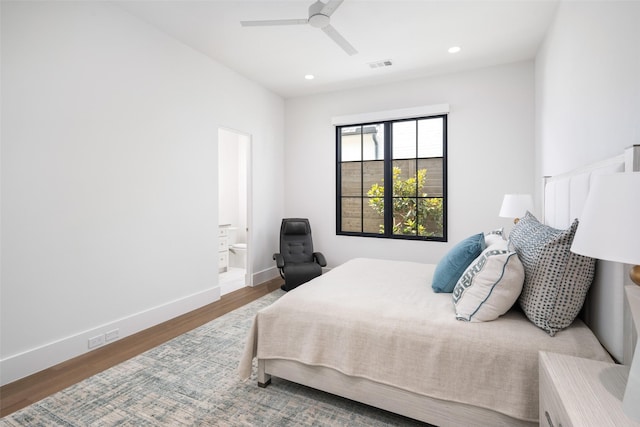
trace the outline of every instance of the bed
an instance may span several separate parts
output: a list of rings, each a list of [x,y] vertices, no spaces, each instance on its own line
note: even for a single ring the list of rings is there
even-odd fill
[[[594,330],[579,318],[553,336],[536,326],[516,306],[495,321],[474,323],[457,321],[451,294],[433,292],[430,285],[435,269],[434,265],[409,262],[358,258],[350,261],[290,292],[256,315],[240,365],[240,376],[249,378],[253,359],[257,358],[259,386],[267,386],[272,375],[439,426],[456,425],[538,425],[538,351],[547,351],[606,361],[618,352],[623,363],[631,332],[625,329],[625,320],[610,326],[600,313],[613,309],[620,313],[624,302],[612,297],[603,302],[589,297],[587,322],[596,317],[595,324],[605,323],[604,327],[596,326]],[[587,193],[590,174],[624,168],[629,159],[627,154],[555,179],[546,179],[544,213],[556,225],[575,214]],[[612,276],[601,272],[596,276],[597,286],[606,286],[608,281],[621,279],[613,267]],[[607,344],[608,352],[601,344],[604,340]]]

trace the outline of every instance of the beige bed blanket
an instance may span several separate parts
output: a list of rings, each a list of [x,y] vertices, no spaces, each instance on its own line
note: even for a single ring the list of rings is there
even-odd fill
[[[552,337],[529,322],[522,313],[514,309],[494,322],[470,323],[456,320],[451,295],[432,292],[431,279],[436,265],[371,259],[354,259],[288,293],[256,315],[239,369],[242,379],[250,377],[253,357],[261,359],[282,359],[331,368],[347,375],[364,378],[430,397],[472,405],[493,410],[521,420],[534,421],[538,420],[538,351],[542,350],[607,361],[611,360],[589,329],[579,319],[569,328]]]

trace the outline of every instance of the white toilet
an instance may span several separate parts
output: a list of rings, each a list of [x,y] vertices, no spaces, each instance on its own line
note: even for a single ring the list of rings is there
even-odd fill
[[[246,259],[247,247],[246,243],[242,243],[236,242],[237,238],[237,229],[234,227],[229,227],[229,267],[234,268],[239,268],[246,269]]]

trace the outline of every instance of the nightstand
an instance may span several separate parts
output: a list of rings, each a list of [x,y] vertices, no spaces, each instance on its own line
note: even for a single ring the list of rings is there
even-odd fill
[[[545,352],[539,352],[539,390],[540,404],[539,408],[540,426],[557,427],[610,426],[615,427],[640,426],[640,422],[635,421],[626,416],[622,410],[622,402],[629,370],[629,367],[616,364]]]

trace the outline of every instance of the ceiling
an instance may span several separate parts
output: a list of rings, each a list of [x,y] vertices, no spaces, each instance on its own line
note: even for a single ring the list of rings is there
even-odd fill
[[[240,20],[258,20],[307,18],[309,7],[315,0],[261,1],[182,0],[162,1],[142,1],[116,1],[121,7],[185,44],[214,59],[268,89],[286,98],[376,84],[524,60],[533,58],[554,16],[559,0],[505,0],[499,1],[417,0],[411,1],[345,0],[331,17],[331,24],[359,52],[351,57],[322,31],[309,25],[293,25],[266,27],[241,27]],[[368,63],[391,59],[393,66],[373,68]],[[447,51],[451,46],[461,46],[461,52],[452,54]],[[307,73],[316,76],[313,80],[305,80]]]

